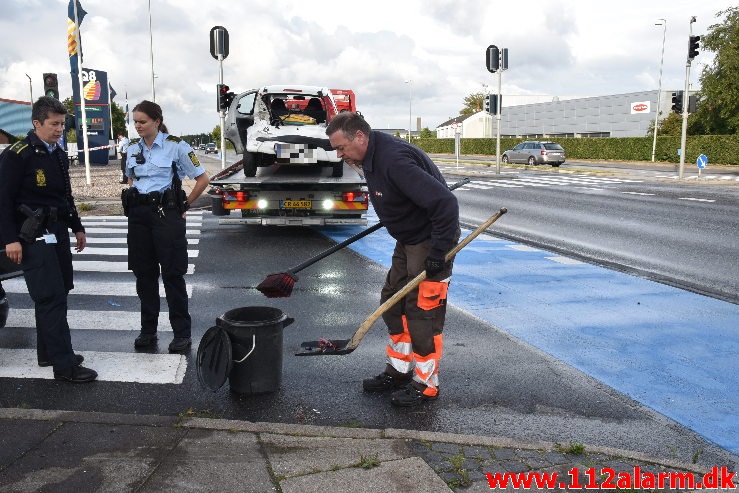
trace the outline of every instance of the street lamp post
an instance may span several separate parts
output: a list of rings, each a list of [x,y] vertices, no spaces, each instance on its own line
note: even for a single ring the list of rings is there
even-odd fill
[[[663,67],[664,53],[667,19],[660,18],[658,23],[654,24],[658,26],[663,25],[663,35],[661,55],[660,65],[659,80],[657,99],[653,132],[652,162],[655,162],[658,122],[658,117],[660,112],[661,94],[662,81]]]
[[[150,41],[150,50],[151,72],[151,80],[152,98],[152,102],[156,102],[155,93],[155,81],[154,66],[153,43],[152,27],[151,6],[151,0],[149,0],[148,3],[149,27]]]
[[[29,85],[30,97],[31,104],[33,104],[33,99],[32,84],[32,80],[30,76],[27,73],[25,74],[29,81]]]
[[[409,79],[404,81],[409,85],[409,122],[408,137],[408,141],[410,144],[411,140],[412,116],[412,80]]]

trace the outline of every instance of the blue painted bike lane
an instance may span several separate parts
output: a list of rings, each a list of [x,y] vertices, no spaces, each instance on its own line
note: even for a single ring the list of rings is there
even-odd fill
[[[739,454],[739,306],[582,262],[553,253],[481,234],[458,254],[455,263],[449,302],[612,387],[622,393],[683,425],[734,454]],[[388,268],[395,241],[382,229],[352,244],[349,248]],[[339,242],[360,231],[358,227],[320,228],[323,234]],[[378,221],[371,210],[370,224]]]

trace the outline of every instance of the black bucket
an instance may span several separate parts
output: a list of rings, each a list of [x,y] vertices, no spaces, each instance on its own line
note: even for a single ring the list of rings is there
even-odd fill
[[[283,337],[283,328],[295,321],[280,310],[272,307],[243,307],[230,310],[218,318],[216,324],[227,332],[232,346],[233,367],[229,375],[230,390],[242,394],[257,394],[277,391],[281,383],[283,353],[282,349]]]

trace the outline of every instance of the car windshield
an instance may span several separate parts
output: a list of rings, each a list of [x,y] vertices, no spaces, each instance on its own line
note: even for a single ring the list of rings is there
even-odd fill
[[[550,150],[563,150],[563,149],[559,144],[553,143],[544,143],[544,145],[545,149]]]

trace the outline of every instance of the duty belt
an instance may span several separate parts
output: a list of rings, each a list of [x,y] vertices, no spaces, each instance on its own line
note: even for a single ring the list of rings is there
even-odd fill
[[[155,191],[144,194],[133,189],[130,198],[132,206],[143,205],[155,206],[156,207],[162,206],[167,207],[168,203],[173,203],[175,202],[171,199],[172,191],[168,189],[163,192],[159,192]]]

